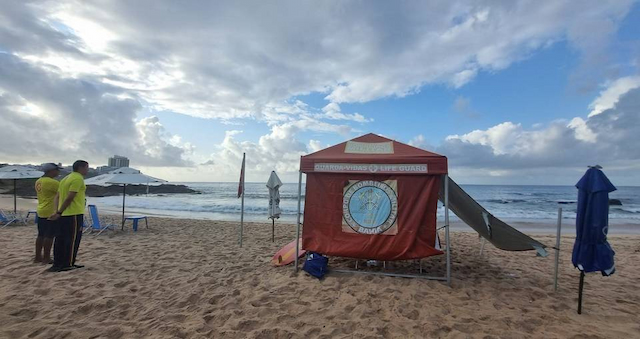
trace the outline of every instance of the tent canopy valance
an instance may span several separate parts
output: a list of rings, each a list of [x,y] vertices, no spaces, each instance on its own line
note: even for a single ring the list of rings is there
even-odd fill
[[[368,134],[308,155],[301,158],[300,168],[303,173],[349,173],[372,174],[419,175],[434,175],[447,174],[447,157],[427,151],[374,134]]]

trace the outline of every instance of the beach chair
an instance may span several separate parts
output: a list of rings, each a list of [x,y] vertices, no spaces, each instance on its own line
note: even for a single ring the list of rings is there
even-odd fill
[[[36,210],[29,210],[25,217],[24,221],[26,224],[31,214],[35,215],[34,216],[34,223],[37,223],[37,221],[39,217]]]
[[[86,230],[92,233],[97,231],[96,235],[100,235],[103,231],[107,229],[111,229],[115,233],[116,228],[116,224],[110,224],[101,221],[98,214],[98,210],[96,205],[88,205],[89,214],[91,222]]]
[[[19,221],[19,219],[16,214],[0,210],[0,229],[6,227],[15,222]]]
[[[128,216],[130,217],[125,217],[124,221],[126,223],[127,220],[131,220],[132,221],[133,231],[136,232],[137,232],[138,228],[138,222],[143,219],[145,220],[145,224],[147,229],[148,229],[148,221],[147,216]],[[124,223],[123,224],[123,229],[124,227]]]

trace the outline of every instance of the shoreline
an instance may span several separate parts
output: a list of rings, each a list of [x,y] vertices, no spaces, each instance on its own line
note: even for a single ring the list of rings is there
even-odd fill
[[[200,220],[212,222],[239,222],[239,213],[219,213],[176,211],[169,213],[162,211],[131,208],[127,208],[125,212],[127,215],[142,214],[152,217],[157,217],[176,220]],[[501,219],[525,234],[551,234],[555,235],[557,230],[557,220],[545,219],[521,220],[517,220]],[[640,235],[640,221],[617,219],[610,219],[610,224],[609,235]],[[18,197],[17,202],[19,211],[35,210],[37,206],[37,199],[23,198]],[[562,223],[562,234],[575,234],[575,219],[571,218],[563,218]],[[450,224],[452,231],[475,233],[476,232],[461,221],[453,219]],[[13,195],[0,194],[0,209],[5,210],[13,210]],[[100,215],[121,215],[122,211],[120,208],[98,206]],[[245,223],[266,223],[271,221],[267,218],[256,218],[255,215],[245,214]],[[276,220],[276,224],[295,226],[295,221],[283,219]],[[442,226],[443,222],[439,220],[437,225]],[[206,214],[217,216],[215,217],[210,217]]]

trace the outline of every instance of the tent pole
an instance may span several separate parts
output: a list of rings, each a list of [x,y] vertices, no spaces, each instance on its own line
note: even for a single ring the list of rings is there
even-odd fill
[[[558,273],[559,261],[561,237],[561,230],[562,212],[562,208],[558,208],[557,231],[556,243],[555,254],[555,259],[554,282],[554,291],[558,292],[557,291],[558,287]]]
[[[578,309],[577,313],[580,314],[582,313],[582,301],[583,293],[584,279],[584,275],[585,277],[584,271],[581,271],[580,275],[579,292],[578,305]]]
[[[445,203],[444,201],[445,207],[445,223],[446,229],[445,227],[446,249],[446,277],[447,285],[451,287],[451,250],[449,218],[449,178],[447,173],[444,176],[445,189],[444,187]]]
[[[125,214],[125,207],[126,189],[126,184],[123,184],[123,198],[122,215],[122,225],[121,227],[124,232]]]
[[[296,241],[295,263],[294,268],[295,272],[299,271],[298,270],[299,247],[300,229],[301,204],[301,186],[302,172],[300,168],[299,173],[298,191],[297,214],[297,232],[295,241]]]
[[[14,186],[14,216],[17,215],[17,189],[16,187],[17,179],[15,179],[13,180]]]

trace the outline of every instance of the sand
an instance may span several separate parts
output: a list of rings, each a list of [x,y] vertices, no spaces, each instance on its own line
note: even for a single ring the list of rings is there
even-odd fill
[[[452,287],[437,281],[351,274],[329,273],[322,282],[303,273],[294,274],[291,267],[277,268],[268,264],[272,254],[295,237],[293,225],[277,225],[275,244],[270,241],[271,224],[247,224],[243,249],[238,248],[237,223],[151,218],[150,229],[103,234],[99,236],[84,235],[77,260],[86,268],[68,272],[48,273],[45,266],[32,263],[32,250],[36,232],[34,225],[9,227],[0,231],[0,337],[7,338],[341,338],[640,338],[640,295],[636,286],[640,280],[640,236],[614,236],[609,239],[617,254],[617,273],[610,278],[591,273],[586,277],[584,314],[576,315],[578,272],[570,265],[570,249],[574,238],[564,237],[562,247],[559,292],[553,293],[553,255],[541,259],[530,252],[505,252],[488,245],[483,256],[478,256],[479,240],[473,233],[452,232]],[[423,260],[423,266],[433,274],[444,274],[444,259],[440,256]],[[415,273],[418,264],[403,262],[387,269]],[[353,268],[354,260],[331,259],[330,268]],[[536,235],[544,243],[553,244],[553,235]]]

